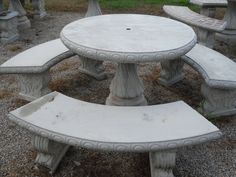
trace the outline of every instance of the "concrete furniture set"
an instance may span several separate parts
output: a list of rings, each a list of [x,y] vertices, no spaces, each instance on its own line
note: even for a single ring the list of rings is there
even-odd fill
[[[150,156],[151,177],[174,177],[172,170],[175,166],[176,153],[179,148],[202,143],[219,138],[222,135],[218,128],[216,127],[185,103],[181,101],[161,105],[128,107],[120,106],[109,106],[90,103],[71,98],[56,92],[53,92],[26,105],[9,113],[9,118],[17,124],[33,133],[32,143],[38,152],[36,162],[49,168],[53,174],[69,146],[77,146],[92,149],[106,151],[131,152],[149,152]]]
[[[194,31],[188,26],[182,23],[168,18],[145,15],[134,15],[128,14],[96,16],[102,14],[97,0],[91,0],[86,16],[95,16],[73,22],[65,27],[60,34],[62,42],[58,39],[34,47],[14,57],[0,66],[0,73],[19,74],[21,91],[20,95],[32,102],[9,113],[9,119],[33,133],[32,144],[38,151],[36,162],[49,168],[53,174],[70,145],[99,150],[127,152],[150,152],[151,177],[174,177],[172,170],[174,168],[177,149],[185,146],[194,145],[210,141],[218,138],[222,135],[219,129],[182,101],[160,105],[148,106],[143,93],[144,91],[142,83],[137,73],[136,63],[146,62],[161,61],[162,69],[160,82],[167,85],[183,79],[182,67],[184,61],[195,67],[204,76],[205,80],[203,87],[204,92],[208,97],[204,108],[208,111],[215,97],[228,100],[224,97],[235,97],[234,87],[235,65],[222,55],[206,47],[196,44],[197,40]],[[75,54],[79,55],[82,61],[81,71],[99,79],[104,79],[105,77],[102,61],[110,61],[118,63],[116,73],[110,87],[110,94],[106,101],[106,105],[93,104],[68,97],[57,92],[49,93],[47,86],[49,79],[48,70],[57,63]],[[218,113],[224,115],[229,112],[229,105],[227,101],[221,104],[217,102],[215,106],[220,111],[222,104],[225,111]],[[216,69],[221,70],[222,63],[225,67],[220,71],[225,72],[227,66],[227,72],[234,73],[229,76],[222,73],[218,75],[212,71]],[[217,60],[222,58],[222,62],[215,66],[211,64]],[[228,86],[234,91],[229,95],[225,90]],[[203,60],[211,56],[211,63]],[[37,60],[32,60],[33,55],[37,55]],[[235,113],[233,108],[230,113]],[[51,51],[46,53],[43,51]]]

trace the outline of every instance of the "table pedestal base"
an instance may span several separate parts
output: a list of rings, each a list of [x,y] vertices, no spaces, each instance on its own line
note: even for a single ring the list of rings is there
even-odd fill
[[[159,82],[161,85],[168,86],[172,85],[178,82],[184,78],[183,69],[184,62],[180,59],[175,59],[177,60],[163,61],[161,63],[161,68],[162,68],[159,80]]]
[[[143,94],[144,91],[142,82],[139,78],[137,73],[137,69],[135,64],[120,64],[122,63],[118,64],[117,70],[114,78],[112,81],[110,88],[110,94],[106,101],[107,106],[108,105],[121,106],[136,106],[147,105],[147,102]]]
[[[103,62],[95,60],[90,59],[85,57],[80,56],[81,63],[81,67],[79,69],[80,72],[88,75],[96,79],[97,80],[103,80],[107,78],[107,77],[104,71],[105,71],[105,70],[102,64]]]
[[[236,44],[236,30],[225,30],[221,33],[217,33],[216,35],[216,39],[220,41],[222,41],[227,44],[231,46],[235,46]]]

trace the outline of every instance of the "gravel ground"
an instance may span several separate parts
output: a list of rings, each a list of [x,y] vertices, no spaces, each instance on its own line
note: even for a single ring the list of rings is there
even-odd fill
[[[46,168],[34,166],[34,160],[36,153],[30,143],[30,133],[16,126],[8,120],[6,115],[10,111],[27,103],[17,97],[18,89],[17,82],[14,75],[1,75],[0,86],[0,177],[50,177]],[[224,134],[223,138],[217,141],[201,145],[180,149],[177,156],[177,166],[174,171],[175,177],[236,177],[236,116],[231,116],[210,120],[221,129]],[[113,152],[100,152],[72,147],[63,159],[57,171],[53,176],[58,177],[146,177],[150,176],[148,154],[115,153]],[[112,63],[105,63],[106,71],[108,75],[108,79],[103,81],[97,81],[77,71],[80,64],[77,57],[73,57],[60,63],[51,70],[53,80],[50,84],[50,88],[76,98],[97,103],[104,103],[109,93],[109,84],[114,74],[115,65]],[[184,71],[186,76],[184,80],[170,87],[164,87],[159,85],[157,81],[160,73],[160,67],[158,63],[148,63],[139,66],[139,74],[142,78],[145,86],[145,96],[150,104],[156,104],[165,103],[178,100],[183,100],[196,109],[202,98],[200,94],[200,86],[202,79],[197,73],[187,66],[185,66]],[[50,12],[50,16],[43,20],[37,21],[33,21],[32,28],[21,32],[21,39],[14,43],[4,46],[0,46],[0,63],[2,63],[12,56],[35,45],[58,37],[63,26],[68,23],[84,16],[77,13],[70,13]],[[218,43],[216,49],[235,60],[235,55],[229,54],[227,45]],[[146,9],[142,9],[138,13],[144,13]],[[150,11],[152,15],[154,11]]]

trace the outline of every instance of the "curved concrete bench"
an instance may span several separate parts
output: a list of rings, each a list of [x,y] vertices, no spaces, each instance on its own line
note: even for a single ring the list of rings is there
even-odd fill
[[[48,87],[48,83],[50,80],[49,69],[53,66],[61,61],[74,55],[74,54],[67,49],[60,40],[61,39],[56,39],[36,46],[29,49],[13,57],[4,63],[0,67],[0,74],[17,74],[20,85],[20,95],[26,100],[31,101],[44,95],[50,92]]]
[[[175,164],[175,159],[176,149],[184,146],[193,145],[206,142],[213,139],[219,138],[221,134],[217,127],[216,127],[185,103],[181,101],[167,104],[150,106],[130,107],[119,107],[95,104],[82,101],[68,97],[57,92],[53,92],[26,105],[9,113],[9,119],[35,134],[32,141],[35,148],[39,151],[36,162],[49,167],[54,172],[58,164],[68,148],[68,145],[77,146],[99,150],[115,151],[142,152],[150,152],[152,177],[163,177],[168,174],[171,176],[173,168]]]
[[[197,44],[194,48],[183,57],[183,60],[199,72],[203,77],[205,82],[202,85],[201,91],[204,97],[203,111],[206,115],[214,117],[225,115],[230,115],[236,113],[236,63],[230,59],[216,51],[213,50],[199,44]]]
[[[187,7],[181,6],[173,6],[165,5],[163,8],[164,10],[170,17],[183,22],[185,23],[199,28],[198,33],[198,37],[199,43],[200,43],[207,46],[207,47],[212,48],[214,44],[214,36],[215,32],[220,32],[224,30],[226,26],[226,22],[212,18],[199,14],[191,10]]]
[[[190,3],[197,5],[201,7],[200,12],[200,14],[205,15],[211,17],[215,17],[215,12],[217,7],[227,7],[227,0],[190,0]]]

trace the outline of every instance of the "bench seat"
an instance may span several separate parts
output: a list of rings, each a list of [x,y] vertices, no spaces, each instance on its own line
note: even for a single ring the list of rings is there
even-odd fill
[[[152,165],[156,163],[156,157],[163,153],[169,156],[175,155],[175,149],[180,147],[202,143],[217,138],[221,136],[219,129],[212,124],[188,105],[181,101],[160,105],[133,107],[119,107],[95,104],[82,101],[66,96],[57,92],[53,92],[26,105],[9,113],[9,118],[14,122],[30,131],[36,135],[34,138],[33,143],[37,150],[40,151],[36,161],[41,164],[43,158],[41,153],[47,154],[47,152],[39,148],[48,146],[42,145],[44,138],[47,143],[51,141],[64,145],[65,151],[61,150],[59,151],[65,153],[69,145],[100,150],[134,152],[151,152],[151,159],[155,158]],[[56,159],[55,165],[51,164],[44,164],[54,171],[56,167],[61,159]],[[152,174],[156,173],[154,168]]]
[[[61,61],[74,55],[71,51],[68,50],[60,40],[61,39],[56,39],[36,46],[29,49],[11,58],[4,63],[0,67],[0,74],[17,74],[20,85],[20,90],[21,88],[20,95],[26,100],[31,101],[46,94],[50,92],[47,86],[50,80],[49,69]]]
[[[215,32],[220,32],[224,30],[226,26],[226,22],[225,21],[212,18],[199,14],[191,10],[187,7],[183,6],[175,6],[165,5],[164,7],[163,5],[163,10],[172,18],[180,21],[198,28],[198,37],[199,43],[200,43],[209,47],[210,48],[212,48],[214,44],[214,36]]]
[[[216,51],[208,48],[199,44],[197,44],[192,50],[182,57],[184,61],[198,71],[202,75],[204,79],[204,83],[202,84],[201,91],[204,97],[204,101],[202,106],[202,110],[205,115],[212,117],[217,117],[227,115],[231,115],[236,113],[236,63],[230,59]]]
[[[190,0],[190,3],[204,7],[204,6],[207,7],[227,7],[227,0]]]
[[[210,17],[214,18],[216,14],[216,8],[223,7],[227,7],[228,2],[226,1],[228,0],[190,0],[190,3],[196,5],[200,6],[200,14]]]

